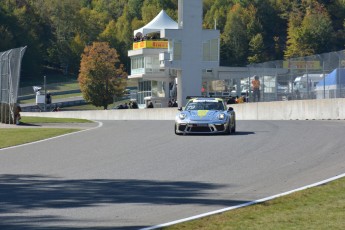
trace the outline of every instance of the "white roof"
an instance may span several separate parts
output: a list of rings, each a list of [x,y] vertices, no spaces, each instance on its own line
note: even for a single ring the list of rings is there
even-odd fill
[[[161,29],[178,29],[178,23],[176,22],[171,18],[170,18],[164,10],[161,10],[161,11],[153,20],[143,27],[134,31],[134,36],[135,36],[139,33],[141,33],[142,36],[145,36],[147,34],[154,32],[160,32]]]

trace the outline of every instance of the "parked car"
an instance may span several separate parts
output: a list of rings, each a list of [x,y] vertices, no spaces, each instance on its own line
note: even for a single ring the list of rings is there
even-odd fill
[[[222,133],[226,134],[235,133],[236,129],[236,119],[235,112],[232,107],[227,108],[224,100],[220,98],[207,98],[201,97],[199,98],[193,98],[188,101],[184,109],[183,110],[180,106],[179,111],[180,111],[176,116],[175,121],[175,125],[174,129],[176,135],[185,134],[193,134],[191,133],[199,134],[203,133],[218,134]]]

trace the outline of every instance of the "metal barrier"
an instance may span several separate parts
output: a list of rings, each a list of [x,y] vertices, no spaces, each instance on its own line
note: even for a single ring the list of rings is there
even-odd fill
[[[251,77],[245,78],[241,80],[243,86],[249,88],[254,75],[258,75],[261,83],[261,95],[262,101],[274,101],[306,99],[318,99],[341,98],[345,98],[345,50],[342,51],[319,54],[305,57],[288,59],[284,61],[282,60],[249,65],[248,67],[251,71]],[[277,70],[285,69],[285,73],[277,73],[272,75],[272,68]],[[251,92],[247,93],[251,96]]]

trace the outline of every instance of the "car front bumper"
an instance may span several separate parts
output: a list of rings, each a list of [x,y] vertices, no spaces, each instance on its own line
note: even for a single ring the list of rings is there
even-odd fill
[[[228,129],[229,123],[230,122],[213,122],[209,123],[191,122],[177,122],[175,123],[176,133],[185,134],[203,134],[207,133],[212,134],[222,133],[226,133]]]

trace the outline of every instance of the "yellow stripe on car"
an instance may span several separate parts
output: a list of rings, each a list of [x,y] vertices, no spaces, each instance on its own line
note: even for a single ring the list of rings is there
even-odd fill
[[[197,115],[201,118],[206,116],[209,110],[198,110],[197,113]]]

